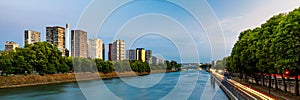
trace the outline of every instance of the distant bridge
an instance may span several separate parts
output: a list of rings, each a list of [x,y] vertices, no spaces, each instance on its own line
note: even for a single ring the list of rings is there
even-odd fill
[[[205,66],[205,63],[204,65],[203,63],[204,66],[201,66],[203,65],[198,63],[182,63],[182,68],[181,66],[180,70],[186,70],[190,69],[203,70],[201,69],[206,70],[208,69],[208,66]]]
[[[193,69],[200,70],[202,69],[198,66],[197,66],[193,65],[195,66],[183,66],[179,69],[184,70]]]

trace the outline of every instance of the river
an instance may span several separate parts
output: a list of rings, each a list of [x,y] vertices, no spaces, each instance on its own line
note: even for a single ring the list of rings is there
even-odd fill
[[[183,71],[181,72],[164,73],[145,75],[146,76],[132,77],[118,78],[103,80],[99,80],[83,81],[78,83],[74,82],[54,84],[33,86],[25,87],[14,88],[0,89],[0,100],[64,100],[87,100],[85,99],[110,100],[121,99],[130,100],[134,99],[151,100],[163,99],[170,100],[168,99],[179,100],[185,99],[194,100],[200,100],[198,99],[209,100],[211,99],[216,100],[227,100],[228,98],[222,90],[216,85],[212,86],[210,82],[210,78],[208,73],[204,71]]]

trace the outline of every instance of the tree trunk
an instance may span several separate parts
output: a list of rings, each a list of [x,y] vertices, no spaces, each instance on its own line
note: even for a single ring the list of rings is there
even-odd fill
[[[284,76],[282,73],[281,75],[284,87],[284,91],[287,92],[287,87]]]
[[[299,95],[299,86],[298,73],[299,72],[297,68],[296,70],[296,71],[295,82],[296,80],[295,87],[295,93],[298,97]]]
[[[240,83],[242,83],[242,79],[243,77],[242,73],[240,73]]]
[[[248,84],[249,82],[250,84],[249,78],[247,73],[245,76],[245,78]]]
[[[275,85],[275,89],[278,90],[278,84],[276,74],[275,72],[274,77]]]
[[[258,80],[256,74],[254,72],[254,77],[255,83],[259,86]]]
[[[263,86],[262,83],[262,77],[264,76],[260,75],[259,77],[260,81],[260,85]]]
[[[288,75],[287,80],[289,91],[291,93],[290,81],[290,77]]]
[[[262,76],[262,86],[265,87],[265,81],[263,73]]]
[[[269,78],[268,76],[269,80],[268,84],[269,82],[268,86],[269,90],[269,96],[270,94],[271,90],[270,92],[271,84],[271,74],[269,74]]]

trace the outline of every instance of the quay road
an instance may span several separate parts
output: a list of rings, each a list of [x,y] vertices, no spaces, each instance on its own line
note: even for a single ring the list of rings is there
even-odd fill
[[[219,85],[231,100],[274,100],[273,98],[268,96],[264,94],[254,90],[235,81],[230,79],[225,78],[224,76],[216,72],[212,69],[210,72],[211,72],[211,79],[212,85],[215,82]]]

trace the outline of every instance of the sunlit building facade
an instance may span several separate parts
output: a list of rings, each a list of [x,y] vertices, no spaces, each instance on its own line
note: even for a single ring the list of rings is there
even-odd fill
[[[103,50],[104,46],[103,48],[103,43],[101,39],[89,39],[88,46],[88,52],[89,50],[88,54],[90,58],[99,58],[104,60],[103,55],[104,50],[103,52]]]
[[[112,47],[112,51],[111,54],[112,52],[111,56],[112,54],[111,58],[112,56],[112,61],[121,61],[125,60],[125,41],[123,40],[117,40],[113,42]]]
[[[60,51],[61,51],[64,56],[65,54],[65,28],[63,27],[58,26],[55,26],[51,27],[46,27],[46,40],[48,43],[56,45]]]
[[[25,30],[24,33],[24,46],[27,44],[32,44],[36,42],[40,42],[40,32],[29,30]]]
[[[138,60],[144,62],[146,61],[146,52],[144,48],[137,48],[136,51],[136,60]]]
[[[10,41],[6,41],[5,48],[5,52],[7,52],[13,50],[14,50],[19,47],[19,44],[15,43],[17,42]]]

